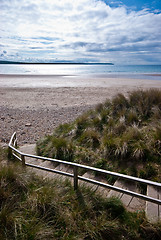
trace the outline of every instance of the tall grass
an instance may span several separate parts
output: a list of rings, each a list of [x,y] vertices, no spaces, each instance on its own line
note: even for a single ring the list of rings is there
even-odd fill
[[[52,180],[43,180],[30,172],[22,170],[18,164],[2,167],[0,161],[0,239],[21,240],[27,239],[36,240],[40,240],[53,239],[57,240],[64,239],[85,239],[101,240],[110,239],[132,239],[136,240],[145,239],[160,239],[161,235],[161,229],[159,224],[153,225],[148,223],[143,213],[130,213],[126,211],[119,199],[113,198],[105,199],[100,196],[87,187],[82,187],[75,193],[69,181]],[[4,156],[2,160],[6,160]]]
[[[110,165],[113,171],[127,171],[130,175],[134,172],[129,169],[138,169],[135,173],[138,177],[141,173],[139,173],[149,162],[153,167],[157,166],[160,170],[161,144],[161,91],[154,89],[145,91],[139,90],[130,93],[127,98],[123,94],[119,94],[111,100],[107,100],[104,104],[98,104],[95,109],[85,113],[70,124],[62,125],[54,131],[53,135],[38,142],[38,149],[41,149],[40,154],[46,156],[50,156],[59,157],[71,161],[75,161],[81,163],[87,163],[88,165],[95,166],[101,159],[105,162],[104,167]],[[64,141],[64,145],[67,150],[63,150],[63,154],[57,156],[57,152],[63,148],[59,144],[59,140]],[[154,177],[155,180],[160,181],[160,171]],[[58,137],[55,140],[55,145],[53,145],[53,138]],[[69,154],[73,157],[68,157]],[[146,177],[149,178],[148,174]]]

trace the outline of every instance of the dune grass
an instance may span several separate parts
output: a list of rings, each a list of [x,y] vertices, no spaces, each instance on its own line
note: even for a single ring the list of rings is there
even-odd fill
[[[151,89],[146,91],[139,90],[129,93],[128,98],[121,94],[116,95],[112,100],[108,100],[103,104],[98,104],[94,109],[87,112],[82,115],[73,122],[69,124],[60,125],[50,136],[46,136],[37,143],[37,153],[44,156],[53,157],[58,157],[57,152],[62,151],[61,159],[76,162],[106,169],[140,177],[143,177],[155,181],[160,181],[161,177],[161,166],[160,162],[161,152],[161,91],[155,89]],[[59,147],[57,141],[62,146],[64,147]]]
[[[161,236],[161,228],[160,224],[153,224],[148,223],[144,215],[144,212],[132,213],[127,212],[120,201],[115,198],[104,199],[99,195],[95,193],[90,189],[83,186],[75,193],[69,181],[53,180],[43,180],[30,172],[21,168],[15,161],[13,164],[2,166],[1,162],[7,160],[4,151],[0,150],[0,232],[0,239],[3,240],[44,240],[48,239],[63,240],[72,240],[76,239],[89,240],[122,239],[137,240],[144,239],[150,240],[154,239],[159,240]]]

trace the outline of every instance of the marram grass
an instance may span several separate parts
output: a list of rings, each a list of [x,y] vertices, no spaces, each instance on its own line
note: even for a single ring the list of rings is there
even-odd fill
[[[69,181],[52,180],[43,180],[29,172],[28,169],[24,170],[19,165],[14,162],[13,164],[2,166],[1,161],[6,159],[5,155],[1,155],[0,158],[0,240],[44,240],[48,239],[63,240],[76,240],[80,239],[85,240],[103,240],[107,239],[116,240],[114,239],[140,240],[145,239],[150,240],[154,239],[156,240],[161,238],[161,226],[158,224],[153,225],[148,223],[143,212],[135,213],[130,213],[126,211],[122,204],[118,199],[114,198],[105,199],[100,196],[87,187],[80,187],[79,191],[75,192]]]
[[[128,98],[121,94],[116,95],[112,100],[108,100],[103,104],[98,104],[94,109],[87,112],[80,116],[73,123],[61,125],[53,132],[53,134],[42,139],[37,144],[37,152],[41,155],[51,157],[56,157],[64,160],[76,162],[97,167],[100,162],[104,163],[101,168],[108,169],[108,165],[112,171],[122,172],[140,177],[143,176],[151,180],[160,181],[161,177],[161,166],[160,162],[161,156],[161,91],[156,89],[146,90],[148,91],[139,90],[129,93]],[[151,166],[152,170],[152,174],[143,174],[145,167]],[[59,142],[61,146],[57,146]]]

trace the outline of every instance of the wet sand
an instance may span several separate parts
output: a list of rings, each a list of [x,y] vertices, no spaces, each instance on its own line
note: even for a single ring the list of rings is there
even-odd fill
[[[108,98],[110,98],[120,92],[126,95],[131,91],[139,89],[143,89],[156,88],[161,89],[161,80],[151,80],[128,79],[114,78],[88,78],[84,77],[80,78],[75,76],[36,76],[32,75],[28,76],[20,75],[0,75],[0,143],[7,143],[15,130],[18,134],[19,144],[30,143],[34,143],[46,134],[52,133],[54,128],[61,123],[69,122],[74,120],[78,116],[98,103],[103,102]]]

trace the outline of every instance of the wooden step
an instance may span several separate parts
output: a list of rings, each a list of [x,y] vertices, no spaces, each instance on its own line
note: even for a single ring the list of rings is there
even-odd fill
[[[110,190],[108,197],[113,197],[113,196],[118,198],[122,201],[124,206],[130,211],[134,212],[137,211],[141,211],[145,209],[145,201],[129,195],[127,194],[121,193],[114,190]],[[114,185],[114,186],[125,189],[130,191],[139,193],[139,191],[137,187],[136,183],[129,181],[117,180]]]
[[[81,184],[81,185],[90,187],[93,191],[97,191],[100,194],[105,197],[107,197],[108,193],[109,193],[109,189],[104,187],[102,187],[98,185],[96,185],[92,183],[87,182],[80,180],[79,179],[79,184]],[[82,175],[82,177],[83,177],[91,179],[105,183],[109,183],[107,181],[99,176],[96,176],[92,173],[94,172],[89,171]]]
[[[79,180],[79,184],[91,187],[93,191],[96,191],[105,197],[110,197],[114,196],[119,198],[123,203],[126,208],[131,211],[140,211],[145,210],[146,212],[147,217],[151,222],[155,222],[159,220],[161,220],[161,206],[158,205],[153,203],[147,202],[145,202],[145,201],[129,195],[118,192],[114,190],[110,190],[106,188],[86,182]],[[65,166],[64,164],[55,164],[51,162],[42,160],[39,160],[31,158],[26,157],[26,162],[33,164],[42,166],[48,168],[70,173],[73,173],[73,169],[69,166]],[[114,185],[114,186],[125,189],[135,192],[139,192],[137,187],[135,183],[130,181],[129,182],[121,180],[117,180]],[[47,172],[37,169],[33,169],[31,170],[37,173],[37,174],[42,176],[44,178],[51,178],[49,179],[58,178],[65,179],[68,177],[53,173]],[[158,189],[151,186],[147,186],[147,195],[151,197],[156,198],[161,200],[161,189]],[[18,149],[22,152],[30,154],[35,155],[36,153],[35,149],[36,145],[32,144],[33,145],[30,144],[19,147],[21,148]],[[107,183],[107,181],[106,180],[101,178],[101,176],[95,176],[92,171],[88,171],[82,176],[84,177],[99,181],[101,181]],[[73,178],[67,178],[70,179],[72,183],[73,182]]]
[[[146,215],[149,221],[153,223],[158,221],[161,220],[161,205],[155,204],[150,202],[146,202]],[[161,199],[161,189],[159,189],[159,188],[148,185],[147,188],[147,195],[154,198]]]

